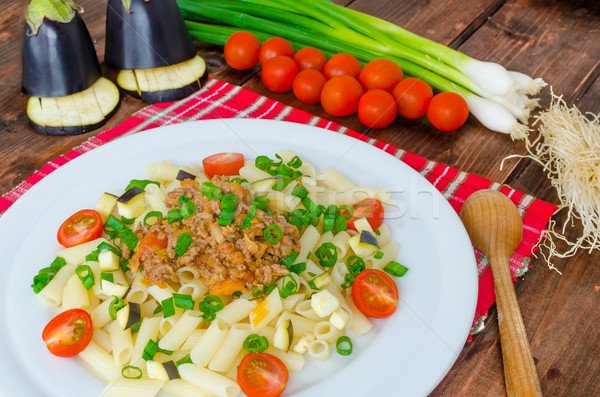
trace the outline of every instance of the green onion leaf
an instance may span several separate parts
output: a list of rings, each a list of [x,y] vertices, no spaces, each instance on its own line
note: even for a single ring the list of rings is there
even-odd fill
[[[178,200],[178,204],[182,205],[181,212],[183,219],[187,219],[188,218],[195,213],[196,209],[196,207],[192,201],[191,200],[191,199],[184,195],[181,195]]]
[[[194,306],[194,302],[191,295],[187,294],[183,294],[174,293],[173,298],[175,306],[185,309],[193,310]]]
[[[139,367],[130,365],[123,367],[121,373],[124,378],[131,379],[140,379],[142,376],[142,371]]]
[[[182,256],[186,253],[192,242],[192,238],[188,232],[186,231],[179,235],[175,247],[175,252],[178,256]]]
[[[202,303],[204,307],[205,308],[214,312],[217,312],[223,309],[224,305],[222,301],[219,296],[213,295],[206,295],[203,300]]]
[[[255,217],[257,209],[255,206],[251,206],[249,210],[247,215],[242,224],[240,227],[242,229],[248,228],[251,224],[252,219]]]
[[[129,260],[127,259],[121,259],[119,264],[122,271],[125,272],[129,271],[130,269],[128,265]]]
[[[302,166],[303,162],[302,161],[298,156],[294,156],[287,164],[289,166],[296,169]]]
[[[294,277],[292,275],[288,274],[282,277],[281,291],[279,293],[281,298],[286,298],[291,295],[295,294],[298,290],[298,284]]]
[[[276,182],[272,189],[273,190],[278,191],[282,191],[292,180],[293,179],[289,176],[285,175],[283,177]]]
[[[147,343],[144,349],[142,356],[143,359],[147,361],[152,360],[157,353],[163,353],[167,355],[172,355],[173,351],[163,349],[159,348],[158,341],[159,340],[155,341],[151,339],[147,342]]]
[[[37,275],[33,277],[33,282],[31,286],[33,289],[35,294],[37,294],[53,279],[55,275],[62,267],[66,265],[66,261],[64,258],[57,256],[51,264],[47,267],[40,269]]]
[[[135,249],[139,240],[137,236],[135,234],[131,229],[125,229],[119,232],[119,236],[124,244],[131,250]]]
[[[112,215],[108,215],[107,221],[104,226],[104,231],[108,233],[109,230],[119,232],[125,229],[126,225],[122,222]]]
[[[251,334],[244,340],[243,344],[243,348],[249,352],[253,352],[260,353],[265,351],[269,347],[269,343],[267,338],[263,336],[259,336],[258,334]]]
[[[114,281],[114,277],[113,273],[107,272],[101,272],[100,277],[101,280],[105,280],[110,282],[113,283]]]
[[[344,275],[344,281],[341,285],[341,288],[345,289],[353,287],[352,286],[355,278],[352,274],[348,273]]]
[[[377,236],[378,236],[382,233],[378,230],[380,229],[375,229],[374,231]]]
[[[354,255],[351,256],[346,259],[346,265],[348,270],[352,276],[356,276],[362,271],[366,269],[366,266],[364,261],[361,257]]]
[[[125,300],[116,296],[113,296],[114,298],[112,302],[110,303],[109,308],[109,314],[111,318],[111,319],[116,320],[116,313],[126,305],[126,304]]]
[[[347,336],[342,336],[337,339],[336,344],[336,349],[338,353],[338,354],[346,356],[351,354],[353,345],[349,337]]]
[[[263,236],[266,241],[272,244],[277,244],[282,238],[282,232],[278,224],[273,223],[267,227],[263,230]]]
[[[302,199],[302,203],[307,210],[311,215],[312,217],[321,215],[321,211],[315,203],[308,197],[304,197],[306,198]]]
[[[299,253],[295,251],[292,251],[292,253],[281,261],[280,264],[287,267],[288,268],[293,264],[297,257],[298,257]]]
[[[259,209],[264,211],[266,212],[270,203],[270,199],[266,197],[265,197],[258,196],[254,197],[252,201],[252,205]]]
[[[154,184],[160,187],[160,183],[156,181],[148,180],[137,180],[133,179],[135,180],[131,180],[125,189],[125,191],[129,190],[130,188],[135,187],[139,188],[143,191],[147,185],[150,184]]]
[[[191,359],[191,358],[190,354],[188,354],[179,360],[175,362],[176,367],[177,366],[188,363],[193,363]]]
[[[319,260],[319,264],[324,267],[330,267],[334,266],[337,261],[338,255],[336,246],[332,243],[328,242],[323,244],[315,251],[315,255]]]
[[[132,333],[133,332],[138,332],[141,326],[141,324],[143,320],[143,317],[141,320],[134,324],[130,327]]]
[[[378,251],[374,254],[374,258],[376,259],[380,259],[383,258],[384,254],[383,252],[379,251]]]
[[[181,209],[176,208],[176,209],[169,210],[167,214],[167,220],[169,224],[172,224],[176,222],[180,222],[183,218],[183,214],[181,210]]]
[[[384,268],[383,270],[389,274],[395,277],[401,277],[405,275],[405,274],[408,270],[408,268],[395,261],[390,261]]]
[[[299,274],[303,273],[306,269],[306,263],[304,262],[300,262],[289,267],[289,271],[293,273]]]
[[[294,196],[298,197],[301,199],[303,199],[307,197],[308,193],[308,189],[300,184],[299,182],[294,188],[291,194]]]
[[[167,318],[171,316],[175,315],[175,309],[173,297],[163,300],[161,303],[163,315],[163,318]]]
[[[77,267],[75,272],[82,283],[85,289],[89,291],[95,284],[95,279],[94,274],[91,269],[89,265],[81,265]]]
[[[222,192],[221,191],[218,187],[211,182],[205,182],[200,186],[200,190],[205,196],[213,201],[217,201],[221,199]]]
[[[347,220],[353,217],[353,213],[354,209],[352,206],[347,205],[343,205],[339,207],[340,213],[344,218],[345,219]]]
[[[272,162],[272,161],[269,157],[262,155],[263,156],[258,156],[255,160],[255,165],[258,169],[266,171],[266,170],[270,169]]]
[[[163,216],[162,212],[158,211],[149,211],[144,218],[143,222],[144,226],[149,226],[153,225],[158,221],[163,218]],[[153,219],[155,219],[155,221],[151,223],[149,221]]]

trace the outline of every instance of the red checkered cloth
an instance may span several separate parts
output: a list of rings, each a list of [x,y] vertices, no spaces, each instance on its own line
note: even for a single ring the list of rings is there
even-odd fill
[[[80,155],[117,138],[160,126],[195,120],[223,118],[252,118],[281,120],[316,126],[350,136],[372,145],[391,154],[416,170],[433,184],[443,195],[458,213],[469,194],[478,190],[491,188],[505,193],[517,206],[523,218],[524,229],[522,242],[510,259],[510,267],[515,277],[523,274],[529,268],[529,258],[535,250],[550,218],[558,207],[526,194],[475,175],[466,173],[445,165],[437,163],[346,128],[338,124],[268,98],[250,90],[215,79],[209,79],[206,85],[194,95],[176,102],[155,104],[142,109],[120,125],[99,134],[68,153],[53,160],[7,194],[0,198],[0,216],[6,212],[13,203],[35,184],[55,170]],[[495,301],[492,275],[487,260],[479,251],[475,250],[479,279],[479,296],[471,334],[479,332],[482,328],[489,309]]]

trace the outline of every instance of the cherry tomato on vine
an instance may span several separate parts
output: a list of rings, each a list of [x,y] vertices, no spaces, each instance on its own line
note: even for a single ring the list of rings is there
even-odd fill
[[[207,176],[211,178],[216,175],[226,175],[224,176],[238,175],[240,170],[244,165],[244,154],[227,152],[228,153],[219,153],[207,157],[202,160],[204,170]]]
[[[314,69],[322,71],[325,64],[326,64],[327,60],[326,56],[319,50],[313,47],[306,47],[297,51],[295,55],[294,54],[294,59],[297,63],[300,70],[309,69]]]
[[[380,58],[367,63],[362,70],[359,76],[359,80],[366,92],[367,90],[380,89],[391,92],[394,88],[403,78],[403,74],[402,69],[393,61],[388,59]]]
[[[360,272],[355,279],[352,288],[352,298],[355,305],[363,314],[369,317],[380,318],[386,317],[392,314],[396,309],[399,296],[397,287],[394,281],[389,275],[382,271],[377,269],[367,269]]]
[[[260,43],[258,39],[251,33],[243,31],[239,31],[231,35],[226,42],[224,49],[224,56],[227,63],[231,68],[238,70],[246,70],[255,66],[258,61],[259,57]]]
[[[255,353],[251,352],[244,357],[238,367],[237,378],[238,383],[243,392],[249,397],[276,397],[280,395],[286,387],[289,377],[288,369],[280,359],[268,353]]]
[[[371,128],[384,128],[393,122],[397,112],[396,104],[393,96],[388,92],[381,89],[374,89],[367,92],[360,97],[358,108],[358,117],[362,124]]]
[[[409,119],[417,119],[425,115],[429,104],[433,96],[433,92],[430,86],[423,80],[416,78],[407,78],[396,85],[393,90],[393,95],[396,101],[398,112],[402,117]]]
[[[347,220],[347,228],[356,231],[354,223],[356,219],[366,218],[373,230],[375,230],[382,225],[384,218],[384,209],[382,203],[378,199],[372,198],[366,198],[352,205],[353,209],[352,217]]]
[[[354,78],[348,75],[341,75],[329,79],[325,84],[321,92],[321,103],[325,111],[331,115],[341,117],[353,114],[357,112],[360,98],[363,94],[363,90],[359,82]]]
[[[298,67],[296,63],[292,58],[285,56],[277,56],[266,61],[262,68],[261,75],[263,82],[271,91],[281,93],[286,92],[292,89],[294,79],[298,73]]]
[[[48,349],[53,355],[61,357],[70,357],[79,353],[85,349],[91,341],[93,334],[93,326],[91,317],[89,313],[82,309],[77,308],[68,310],[59,314],[55,317],[47,324],[42,333],[42,338],[46,344]]]
[[[323,73],[327,79],[342,75],[349,75],[358,80],[358,78],[362,69],[362,65],[360,63],[353,55],[345,53],[338,53],[330,58],[325,65],[323,69]]]
[[[306,69],[299,72],[293,82],[293,91],[296,97],[302,102],[310,104],[315,104],[320,102],[321,91],[327,80],[321,72],[315,69]]]
[[[274,58],[277,56],[286,56],[292,58],[294,57],[294,50],[292,46],[286,39],[278,37],[272,37],[264,42],[260,47],[259,56],[259,60],[260,64],[264,66],[265,62],[272,58]]]
[[[434,96],[429,103],[427,111],[427,117],[434,127],[442,131],[454,131],[461,127],[467,120],[469,112],[468,106],[465,100],[458,94],[451,92],[443,92]]]
[[[62,223],[58,230],[57,235],[58,242],[66,248],[74,246],[94,240],[102,236],[103,228],[103,224],[101,216],[97,211],[89,209],[85,209],[75,213]]]

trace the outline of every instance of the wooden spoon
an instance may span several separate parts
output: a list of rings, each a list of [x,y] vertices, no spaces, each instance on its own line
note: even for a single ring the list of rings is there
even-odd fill
[[[538,376],[516,297],[509,266],[509,258],[522,239],[522,220],[516,207],[509,198],[499,192],[491,190],[482,190],[472,194],[463,205],[460,216],[474,246],[487,256],[492,271],[495,291],[506,387],[508,396],[542,396]]]

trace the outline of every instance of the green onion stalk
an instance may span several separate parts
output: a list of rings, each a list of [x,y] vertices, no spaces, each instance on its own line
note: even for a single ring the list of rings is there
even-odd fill
[[[342,52],[352,54],[364,64],[376,58],[385,58],[395,61],[407,75],[421,78],[437,90],[455,92],[464,97],[471,112],[483,125],[492,130],[508,134],[514,139],[521,139],[527,136],[529,130],[527,124],[531,110],[538,106],[538,101],[527,96],[537,94],[545,84],[541,79],[534,79],[524,74],[507,70],[500,65],[476,60],[460,52],[417,35],[381,19],[322,0],[177,0],[191,36],[196,40],[220,45],[224,45],[229,36],[239,30],[250,31],[262,42],[271,37],[282,37],[290,41],[295,50],[309,46],[318,48],[327,56]]]

